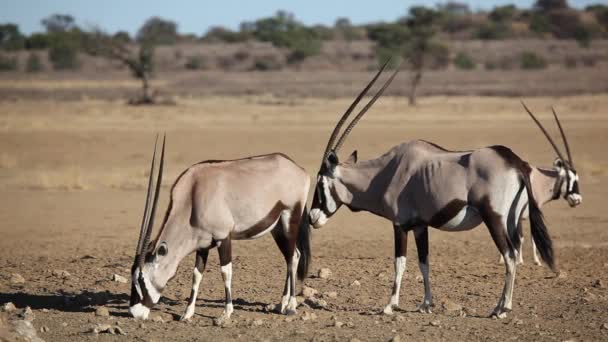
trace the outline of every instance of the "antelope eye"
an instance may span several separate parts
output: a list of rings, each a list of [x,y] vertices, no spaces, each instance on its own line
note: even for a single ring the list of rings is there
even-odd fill
[[[157,255],[161,256],[165,256],[168,252],[168,249],[166,243],[163,242],[159,247],[157,251]]]

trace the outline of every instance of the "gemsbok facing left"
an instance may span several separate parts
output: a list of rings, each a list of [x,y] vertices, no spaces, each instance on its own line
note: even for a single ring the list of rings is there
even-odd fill
[[[503,146],[494,146],[459,152],[447,150],[435,144],[420,140],[409,141],[396,146],[377,158],[358,162],[356,150],[345,162],[340,162],[337,153],[356,123],[378,98],[396,75],[396,70],[371,100],[350,123],[336,142],[337,136],[342,126],[357,104],[384,70],[386,63],[350,106],[333,130],[323,154],[310,214],[310,220],[315,229],[323,226],[334,213],[343,205],[354,211],[367,211],[391,221],[394,230],[395,274],[392,295],[383,312],[390,315],[398,305],[401,280],[406,267],[407,236],[409,231],[414,232],[425,293],[418,310],[429,313],[433,304],[429,277],[428,244],[428,226],[452,232],[474,229],[483,222],[487,226],[496,246],[505,259],[506,277],[501,297],[492,315],[503,319],[511,309],[516,267],[515,260],[520,242],[517,225],[526,207],[529,211],[533,237],[544,261],[553,269],[554,264],[552,243],[530,184],[531,167],[508,148]]]
[[[225,289],[225,311],[213,322],[220,325],[227,321],[233,311],[231,290],[232,268],[231,240],[254,239],[270,232],[283,255],[287,265],[286,280],[279,311],[285,314],[295,314],[297,305],[296,296],[296,277],[303,280],[306,275],[311,256],[310,249],[310,228],[308,224],[306,205],[310,182],[308,174],[287,156],[278,153],[233,160],[210,160],[193,165],[181,173],[171,188],[169,205],[156,239],[150,241],[163,171],[165,144],[164,138],[155,187],[153,185],[153,174],[156,157],[156,144],[151,166],[144,212],[132,273],[131,297],[129,311],[134,318],[147,319],[151,308],[158,302],[168,281],[174,277],[179,263],[185,257],[196,250],[196,262],[193,272],[192,290],[186,310],[181,319],[188,320],[193,316],[199,287],[210,249],[217,247]]]
[[[554,108],[552,108],[552,112],[560,132],[567,155],[567,159],[558,147],[539,120],[536,118],[526,105],[522,102],[523,107],[547,138],[557,155],[552,167],[537,167],[530,165],[532,170],[530,179],[534,195],[540,209],[549,202],[558,200],[562,198],[567,201],[570,207],[574,208],[582,203],[582,197],[579,186],[579,175],[575,168],[569,144],[559,119]],[[523,236],[522,221],[520,221],[518,228],[521,241],[517,261],[518,264],[523,264]],[[533,240],[531,240],[533,261],[537,265],[541,265],[536,246]],[[528,214],[525,209],[522,219],[528,219]],[[504,262],[504,258],[500,255],[500,263]]]

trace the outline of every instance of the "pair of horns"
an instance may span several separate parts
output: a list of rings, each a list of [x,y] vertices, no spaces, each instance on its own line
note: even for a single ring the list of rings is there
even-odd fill
[[[389,64],[391,60],[390,57],[382,66],[375,76],[367,85],[348,108],[339,121],[333,131],[327,145],[322,159],[325,160],[331,151],[337,152],[342,146],[345,140],[356,124],[382,94],[384,91],[390,84],[400,69],[401,64],[400,62],[393,73],[378,92],[374,96],[349,124],[340,137],[335,145],[333,145],[342,126],[360,101],[366,94]]]
[[[560,159],[565,162],[566,160],[556,144],[550,136],[546,130],[539,121],[528,108],[522,100],[521,102],[524,108],[541,130],[549,141]],[[552,112],[554,117],[556,121],[565,146],[568,158],[567,160],[571,167],[575,166],[574,165],[569,146],[568,141],[562,127],[555,110],[552,106]]]
[[[159,167],[154,193],[150,193],[153,186],[153,178],[158,139],[158,134],[157,134],[154,146],[154,152],[151,164],[145,206],[138,242],[136,253],[138,265],[142,269],[145,260],[145,254],[153,228],[154,219],[162,180],[166,136],[163,134],[163,140]]]

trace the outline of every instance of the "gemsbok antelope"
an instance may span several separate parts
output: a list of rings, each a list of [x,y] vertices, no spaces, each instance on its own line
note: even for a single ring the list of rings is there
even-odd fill
[[[392,148],[384,154],[374,159],[358,162],[356,150],[345,162],[340,162],[337,153],[354,126],[378,98],[396,75],[396,70],[377,93],[349,124],[335,144],[338,133],[351,112],[385,68],[386,63],[350,106],[332,132],[323,156],[310,213],[310,221],[315,228],[322,227],[343,204],[353,211],[367,211],[387,219],[392,223],[394,230],[395,274],[392,295],[383,312],[390,315],[398,305],[401,280],[406,267],[407,236],[409,231],[414,232],[425,292],[423,302],[417,307],[420,312],[430,312],[433,303],[429,278],[428,226],[447,231],[465,231],[485,223],[498,249],[505,259],[506,277],[501,297],[492,315],[503,319],[511,309],[516,267],[515,259],[519,248],[518,222],[527,204],[529,210],[533,237],[545,262],[553,269],[554,264],[552,243],[543,220],[542,214],[534,197],[530,180],[532,169],[506,146],[494,146],[463,152],[449,151],[435,144],[420,140],[406,142]]]
[[[188,320],[193,316],[199,287],[210,249],[217,247],[225,289],[225,308],[221,316],[215,319],[215,323],[220,325],[229,319],[233,310],[231,289],[232,269],[232,240],[255,239],[270,232],[283,255],[287,265],[287,274],[279,312],[286,314],[295,314],[297,305],[296,296],[296,276],[302,280],[306,275],[311,256],[310,251],[310,228],[308,223],[306,205],[310,182],[308,174],[287,156],[278,153],[233,160],[210,160],[193,165],[182,172],[171,188],[169,205],[156,240],[150,241],[163,171],[165,144],[164,138],[155,189],[152,194],[153,174],[156,156],[156,144],[153,156],[142,224],[132,271],[131,297],[129,311],[134,318],[147,319],[152,306],[158,302],[168,281],[174,277],[179,263],[185,257],[196,250],[196,261],[193,273],[192,289],[187,308],[181,319]]]
[[[554,108],[551,109],[561,135],[566,151],[568,159],[565,159],[561,151],[542,125],[522,101],[525,110],[539,127],[551,144],[557,155],[552,167],[539,167],[531,166],[532,170],[530,178],[534,196],[540,209],[546,203],[563,198],[567,201],[570,207],[575,207],[582,203],[582,198],[579,188],[579,177],[574,165],[568,141]],[[517,261],[518,264],[523,264],[523,231],[520,220],[518,228],[521,241]],[[534,241],[532,239],[532,253],[535,265],[541,265]],[[525,209],[522,219],[528,219],[528,214]],[[500,260],[504,263],[504,259],[501,255]]]

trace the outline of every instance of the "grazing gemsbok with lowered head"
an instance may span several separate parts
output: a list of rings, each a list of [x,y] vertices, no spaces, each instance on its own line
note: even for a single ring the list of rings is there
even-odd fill
[[[310,259],[310,228],[308,224],[306,205],[310,180],[306,171],[286,156],[278,153],[233,160],[212,160],[193,165],[181,173],[171,188],[170,201],[160,230],[156,238],[149,243],[162,179],[165,144],[164,139],[155,191],[151,193],[156,155],[156,145],[151,167],[143,219],[134,263],[132,269],[132,285],[129,311],[135,318],[147,319],[151,307],[159,301],[162,291],[170,279],[174,277],[179,263],[185,257],[196,250],[196,263],[193,272],[192,290],[187,308],[181,319],[188,320],[194,313],[197,295],[210,248],[218,247],[221,272],[225,285],[225,309],[222,315],[215,320],[218,325],[229,319],[233,311],[231,289],[232,268],[231,257],[231,240],[259,238],[270,231],[287,263],[287,275],[281,303],[279,309],[281,313],[295,314],[297,305],[296,296],[296,276],[302,280],[306,275]]]
[[[579,188],[579,177],[574,165],[568,141],[562,127],[554,108],[551,109],[560,132],[566,151],[568,159],[565,159],[563,154],[546,130],[523,102],[524,108],[544,134],[557,154],[557,158],[554,160],[553,167],[539,167],[531,166],[532,170],[530,178],[534,196],[540,209],[545,204],[551,201],[557,200],[561,197],[565,199],[571,207],[575,207],[582,203],[582,198]],[[523,264],[523,253],[522,255],[523,237],[522,222],[520,221],[518,228],[521,241],[517,262],[519,264]],[[534,264],[541,265],[535,244],[532,240],[532,252]],[[526,209],[523,215],[524,220],[529,217]],[[505,261],[501,255],[501,262]]]
[[[429,277],[428,244],[428,226],[447,231],[461,231],[471,229],[485,222],[497,247],[506,260],[506,279],[502,294],[493,315],[502,319],[511,308],[516,266],[515,259],[519,245],[517,224],[527,203],[529,209],[533,235],[544,261],[553,268],[554,264],[552,244],[530,184],[531,167],[505,146],[493,146],[465,152],[452,152],[427,141],[416,140],[400,144],[377,158],[358,162],[356,150],[346,162],[340,162],[337,153],[355,124],[381,94],[395,76],[395,72],[361,112],[354,118],[334,145],[339,130],[353,109],[382,72],[383,67],[356,99],[339,121],[331,135],[323,156],[310,213],[310,220],[315,228],[322,227],[343,204],[353,211],[368,211],[389,220],[393,224],[395,241],[395,275],[393,289],[389,304],[384,309],[384,313],[389,314],[398,306],[401,280],[406,266],[407,237],[410,230],[414,232],[419,258],[419,265],[423,278],[425,292],[423,301],[417,310],[428,313],[433,305]]]

